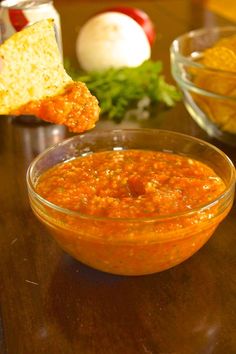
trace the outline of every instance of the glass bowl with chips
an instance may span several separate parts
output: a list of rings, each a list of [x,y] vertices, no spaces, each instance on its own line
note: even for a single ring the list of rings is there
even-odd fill
[[[180,36],[172,42],[170,50],[172,75],[180,87],[183,93],[184,104],[192,117],[209,135],[225,143],[236,146],[236,26],[225,26],[223,27],[208,27],[191,31]]]
[[[212,235],[219,224],[227,215],[232,205],[234,197],[235,173],[233,164],[223,152],[204,141],[185,135],[169,131],[153,129],[124,129],[126,130],[94,131],[73,137],[51,147],[36,157],[29,167],[27,174],[27,182],[29,198],[33,212],[46,227],[62,249],[79,261],[94,268],[110,273],[124,275],[141,275],[159,272],[172,267],[186,260],[201,248]]]

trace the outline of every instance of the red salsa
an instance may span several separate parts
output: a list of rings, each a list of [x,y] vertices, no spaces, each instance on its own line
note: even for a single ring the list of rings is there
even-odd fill
[[[170,153],[139,150],[124,150],[120,151],[100,152],[76,158],[59,164],[43,173],[36,185],[36,192],[42,197],[56,205],[62,207],[64,212],[33,200],[32,207],[36,214],[48,227],[57,241],[65,251],[84,263],[93,267],[110,273],[132,275],[148,274],[169,268],[185,260],[198,250],[210,237],[220,222],[228,213],[230,206],[220,211],[219,203],[214,203],[208,208],[203,208],[194,212],[195,208],[205,205],[219,196],[226,188],[221,178],[208,166],[191,158]],[[68,208],[79,213],[67,212]],[[186,211],[183,215],[177,213]]]
[[[59,164],[43,174],[37,183],[37,192],[46,199],[59,206],[86,214],[106,217],[121,218],[152,217],[187,211],[205,204],[217,197],[225,188],[224,183],[211,168],[200,162],[187,157],[163,152],[134,150],[125,150],[121,151],[109,151],[96,153],[81,157]]]
[[[99,117],[99,113],[100,111],[96,97],[92,95],[85,84],[81,82],[74,82],[67,85],[62,93],[51,97],[47,97],[37,100],[33,100],[13,111],[12,114],[18,115],[22,114],[27,115],[34,115],[44,120],[52,123],[65,125],[73,132],[83,132],[93,128]]]

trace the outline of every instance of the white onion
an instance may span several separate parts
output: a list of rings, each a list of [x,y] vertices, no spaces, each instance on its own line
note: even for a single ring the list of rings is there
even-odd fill
[[[145,33],[139,24],[129,16],[122,13],[112,12],[106,12],[95,16],[88,20],[83,26],[78,34],[76,44],[76,52],[79,63],[82,69],[86,71],[101,71],[111,67],[116,68],[127,66],[130,67],[134,67],[140,65],[146,60],[150,58],[151,52],[151,48]]]

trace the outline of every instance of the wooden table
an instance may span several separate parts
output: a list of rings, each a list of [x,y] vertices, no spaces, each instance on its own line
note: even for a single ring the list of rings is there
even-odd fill
[[[0,134],[1,138],[0,151],[1,164],[0,179],[0,196],[1,200],[0,215],[0,349],[2,354],[182,354],[236,354],[236,207],[219,227],[209,242],[192,257],[180,265],[164,272],[146,276],[134,277],[114,276],[97,271],[83,265],[63,253],[32,213],[28,201],[25,178],[27,167],[34,157],[50,145],[67,137],[68,133],[65,128],[48,124],[35,126],[21,124],[10,117],[1,117],[0,122]],[[198,1],[176,0],[159,1],[130,1],[130,5],[142,8],[150,14],[156,25],[158,35],[153,51],[153,57],[163,60],[166,79],[171,80],[169,64],[169,46],[174,37],[191,29],[206,25],[223,24],[227,21],[200,7]],[[222,144],[210,138],[195,124],[186,111],[181,102],[174,108],[164,112],[141,124],[137,122],[131,123],[126,121],[117,126],[102,119],[95,129],[119,127],[148,127],[176,130],[208,140],[226,152],[236,164],[236,149]],[[61,15],[65,56],[75,60],[74,46],[76,36],[80,26],[90,14],[112,3],[110,2],[67,1],[57,0],[55,4]]]

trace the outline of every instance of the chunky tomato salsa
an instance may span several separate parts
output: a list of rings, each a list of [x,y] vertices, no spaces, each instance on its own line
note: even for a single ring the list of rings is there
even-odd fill
[[[93,128],[99,117],[99,111],[100,111],[96,97],[91,94],[85,84],[81,82],[73,82],[66,86],[62,93],[51,97],[46,97],[39,100],[34,100],[22,106],[13,112],[11,113],[17,115],[21,114],[28,115],[34,115],[46,121],[53,123],[66,125],[70,131],[77,132],[83,132]]]
[[[33,209],[42,222],[48,227],[54,237],[64,250],[82,262],[97,269],[116,274],[131,275],[147,274],[164,270],[184,261],[199,249],[210,237],[218,225],[228,213],[230,205],[221,211],[219,203],[213,203],[211,207],[192,212],[194,208],[204,205],[215,198],[225,190],[225,185],[221,178],[208,166],[191,158],[163,152],[136,150],[100,152],[77,158],[59,164],[45,172],[39,179],[36,185],[36,191],[47,200],[57,205],[81,213],[74,213],[62,212],[32,200]],[[166,215],[190,210],[191,213],[177,214],[174,218]],[[154,218],[161,215],[167,216],[162,218]],[[97,217],[84,217],[84,214]]]
[[[38,181],[37,192],[47,200],[59,206],[86,214],[105,217],[120,218],[129,218],[152,217],[187,211],[207,203],[215,198],[225,189],[225,185],[221,178],[209,167],[201,162],[187,157],[163,152],[136,150],[124,150],[122,151],[108,151],[91,154],[62,163],[45,172]]]

